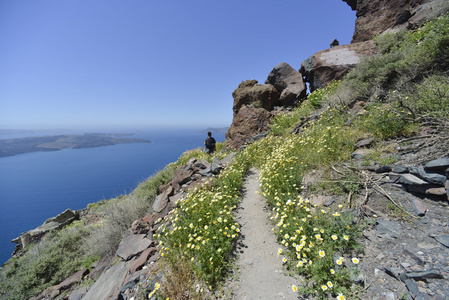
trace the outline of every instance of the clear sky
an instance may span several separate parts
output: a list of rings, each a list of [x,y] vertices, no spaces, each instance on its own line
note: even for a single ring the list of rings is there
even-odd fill
[[[350,43],[355,26],[355,14],[346,3],[339,0],[90,0],[0,0],[0,129],[30,129],[116,126],[114,127],[179,126],[213,127],[228,126],[232,121],[232,93],[241,81],[253,78],[264,84],[270,70],[280,62],[286,62],[298,70],[302,62],[315,52],[328,48],[331,41],[336,37],[342,45]]]

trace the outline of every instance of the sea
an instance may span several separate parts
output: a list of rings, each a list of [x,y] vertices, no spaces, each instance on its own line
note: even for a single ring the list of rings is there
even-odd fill
[[[75,210],[83,209],[90,203],[98,202],[103,199],[110,199],[132,192],[139,184],[158,172],[171,162],[175,162],[185,151],[203,146],[204,140],[208,135],[200,129],[183,129],[152,129],[135,131],[130,138],[139,138],[151,140],[151,143],[136,143],[80,149],[66,149],[58,151],[26,153],[8,157],[0,157],[0,265],[9,259],[14,250],[15,245],[11,240],[30,230],[42,225],[47,219],[55,216],[69,208]],[[30,134],[1,134],[0,139],[5,139],[30,136]],[[225,140],[225,132],[212,132],[215,139],[220,142]],[[56,134],[84,134],[73,131],[69,132],[59,132]],[[54,135],[38,133],[32,136],[45,135]],[[107,133],[124,133],[116,131]]]

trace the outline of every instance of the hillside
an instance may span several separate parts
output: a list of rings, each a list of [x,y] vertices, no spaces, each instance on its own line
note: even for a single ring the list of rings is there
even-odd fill
[[[17,251],[15,257],[2,267],[0,274],[0,291],[2,299],[189,299],[251,299],[251,289],[259,289],[257,283],[262,281],[265,299],[449,299],[449,179],[449,5],[443,1],[399,1],[344,1],[358,12],[353,44],[337,46],[319,52],[304,61],[299,72],[283,62],[275,66],[264,84],[251,80],[242,81],[234,92],[234,118],[225,143],[219,144],[213,157],[198,149],[187,152],[156,175],[143,182],[131,194],[91,205],[78,213],[78,219],[61,229],[50,232]],[[271,295],[268,286],[270,282],[278,288]],[[258,250],[269,258],[258,258]],[[282,290],[279,283],[286,284],[288,291]],[[307,95],[307,83],[313,92]]]

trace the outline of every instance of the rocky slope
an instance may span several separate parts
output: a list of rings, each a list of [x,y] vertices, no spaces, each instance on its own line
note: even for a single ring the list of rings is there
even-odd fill
[[[369,139],[361,142],[361,147],[354,152],[352,161],[335,167],[330,176],[336,179],[345,178],[345,174],[357,174],[363,186],[361,193],[348,198],[353,207],[361,207],[358,218],[368,221],[369,226],[365,229],[360,240],[365,250],[359,269],[361,273],[355,280],[365,291],[357,296],[361,299],[447,299],[449,295],[449,233],[448,229],[449,219],[449,184],[447,171],[449,166],[449,149],[444,141],[448,136],[447,130],[428,135],[425,131],[411,139],[386,141],[384,147],[395,150],[395,163],[391,165],[369,164],[363,158],[371,152]],[[343,203],[348,200],[336,197],[313,194],[310,199],[316,204],[327,206]],[[306,189],[321,179],[324,174],[317,170],[305,178]],[[391,154],[384,153],[385,158]]]

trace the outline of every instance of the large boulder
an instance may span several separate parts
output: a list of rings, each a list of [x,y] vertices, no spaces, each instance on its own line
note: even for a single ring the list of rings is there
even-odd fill
[[[347,45],[336,46],[328,49],[317,52],[301,63],[300,73],[304,76],[306,81],[310,83],[310,89],[312,92],[318,88],[322,88],[332,81],[342,79],[346,73],[357,65],[362,57],[370,55],[375,52],[375,45],[371,40],[366,42],[358,43]]]
[[[271,118],[272,114],[266,110],[262,108],[253,108],[242,106],[237,115],[234,116],[233,122],[226,134],[226,138],[228,141],[227,147],[237,149],[249,140],[254,136],[261,133],[267,132],[269,128],[268,125]]]
[[[258,108],[263,108],[266,110],[271,111],[273,107],[279,104],[279,94],[277,90],[270,84],[259,84],[257,80],[247,80],[240,83],[236,90],[232,93],[234,100],[233,111],[235,116],[243,105],[252,105]]]
[[[301,74],[290,66],[288,63],[282,62],[275,66],[269,74],[267,79],[264,83],[273,85],[279,93],[280,95],[279,99],[282,106],[289,106],[305,98],[307,89],[303,78]]]

